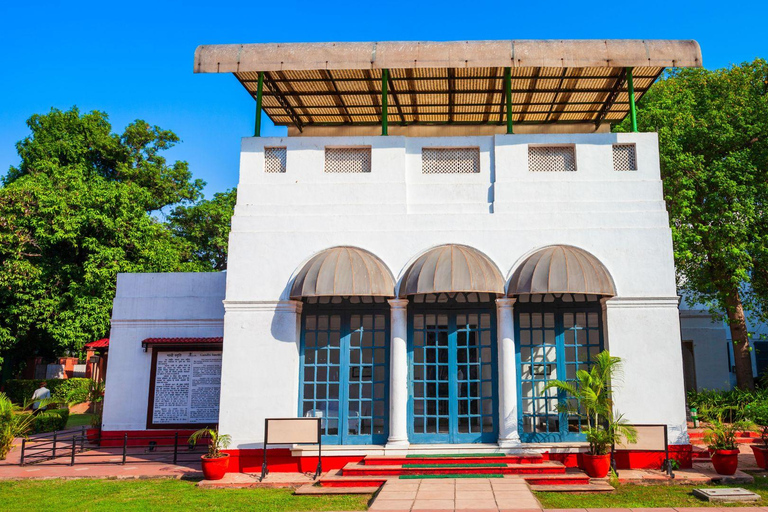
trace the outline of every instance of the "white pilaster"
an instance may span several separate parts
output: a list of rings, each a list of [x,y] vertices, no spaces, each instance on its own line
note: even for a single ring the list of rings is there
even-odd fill
[[[390,373],[390,403],[389,434],[387,448],[407,448],[409,445],[407,425],[408,383],[407,340],[408,327],[407,320],[407,309],[408,299],[393,299],[388,301],[391,307]]]
[[[612,355],[623,359],[623,378],[614,384],[614,399],[617,412],[624,415],[627,422],[642,424],[667,424],[670,444],[688,444],[682,357],[678,297],[614,297],[603,301],[605,321],[606,346]]]
[[[514,324],[513,305],[517,299],[511,298],[500,298],[495,301],[497,305],[498,343],[499,407],[499,446],[503,448],[517,447],[521,444],[518,429],[517,392],[517,370],[515,357]]]

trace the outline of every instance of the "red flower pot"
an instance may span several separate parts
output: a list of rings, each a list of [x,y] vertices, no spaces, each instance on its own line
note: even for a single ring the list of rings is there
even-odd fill
[[[757,466],[764,469],[768,469],[767,462],[768,464],[768,446],[758,445],[750,445],[750,446],[754,454]]]
[[[201,457],[203,474],[206,480],[219,480],[223,478],[227,471],[229,463],[230,454],[223,454],[223,456],[218,458],[207,458],[204,456]]]
[[[585,472],[592,478],[602,478],[606,477],[610,469],[610,454],[602,455],[596,455],[582,454],[582,465]]]
[[[718,474],[725,475],[734,475],[738,467],[738,461],[739,449],[735,450],[716,450],[711,458],[715,470]]]

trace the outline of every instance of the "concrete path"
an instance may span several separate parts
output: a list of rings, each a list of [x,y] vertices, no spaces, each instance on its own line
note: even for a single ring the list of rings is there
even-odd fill
[[[524,511],[541,512],[541,506],[523,479],[516,475],[509,475],[504,478],[422,479],[394,479],[387,482],[376,497],[370,508],[371,511],[440,511],[471,510],[475,512]]]

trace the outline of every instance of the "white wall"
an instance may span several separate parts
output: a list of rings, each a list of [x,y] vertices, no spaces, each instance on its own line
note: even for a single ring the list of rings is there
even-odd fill
[[[222,303],[225,291],[225,273],[168,273],[118,274],[116,296],[114,300],[110,339],[105,400],[102,426],[104,430],[146,430],[152,350],[143,351],[141,343],[144,339],[152,337],[215,337],[223,335],[223,321],[224,311]]]
[[[257,446],[262,439],[263,417],[297,415],[298,355],[298,329],[292,303],[287,300],[292,276],[314,253],[336,245],[353,245],[374,252],[399,277],[410,262],[426,249],[445,243],[464,243],[485,252],[508,277],[525,254],[549,244],[571,244],[593,253],[605,264],[615,280],[619,297],[652,299],[625,303],[609,316],[609,346],[626,355],[626,369],[633,386],[651,381],[667,406],[652,406],[639,389],[625,393],[619,408],[631,419],[647,422],[666,422],[679,429],[676,442],[685,442],[680,334],[676,298],[671,235],[660,182],[656,134],[606,134],[502,135],[490,137],[408,138],[401,137],[269,138],[243,138],[238,203],[230,234],[221,428],[232,435],[236,446]],[[482,171],[477,174],[421,175],[421,146],[480,147]],[[529,173],[527,144],[576,144],[577,172]],[[327,174],[323,172],[324,146],[372,146],[372,172],[365,174]],[[638,171],[614,172],[611,145],[617,142],[637,143]],[[263,173],[263,147],[287,146],[287,173]],[[649,362],[663,360],[664,372],[649,371]]]

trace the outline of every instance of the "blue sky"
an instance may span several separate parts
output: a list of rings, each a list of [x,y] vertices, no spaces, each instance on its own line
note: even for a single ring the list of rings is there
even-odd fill
[[[76,104],[82,111],[101,110],[108,113],[116,132],[137,117],[176,132],[183,142],[166,156],[188,161],[195,176],[207,181],[206,195],[237,185],[240,138],[252,134],[254,103],[232,75],[193,75],[193,53],[198,44],[276,42],[405,40],[655,38],[696,39],[701,44],[705,67],[716,68],[768,56],[765,22],[768,12],[768,3],[763,0],[721,2],[703,1],[595,2],[560,1],[497,2],[475,1],[412,2],[303,2],[161,1],[102,2],[40,0],[33,2],[0,0],[0,174],[19,161],[13,144],[28,134],[24,121],[33,113],[45,113],[52,107],[67,109]],[[266,120],[263,135],[284,133]]]

